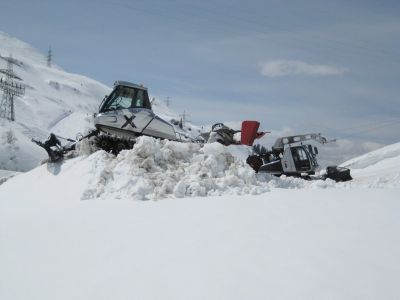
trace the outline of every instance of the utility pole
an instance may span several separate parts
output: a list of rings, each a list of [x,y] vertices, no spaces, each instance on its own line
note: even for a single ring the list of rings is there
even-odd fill
[[[16,62],[11,55],[8,58],[0,57],[7,61],[7,69],[0,69],[0,73],[4,74],[6,78],[0,77],[0,88],[3,92],[2,98],[0,104],[0,117],[8,119],[12,121],[16,121],[15,120],[14,97],[19,97],[25,95],[25,88],[22,84],[18,84],[14,79],[21,80],[13,71],[13,64],[16,64]]]
[[[51,67],[52,63],[52,56],[53,58],[51,46],[49,46],[49,48],[47,56],[47,66],[50,67]]]

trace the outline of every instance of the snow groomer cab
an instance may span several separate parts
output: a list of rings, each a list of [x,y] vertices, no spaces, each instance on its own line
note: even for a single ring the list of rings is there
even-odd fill
[[[138,136],[145,135],[163,139],[176,140],[176,134],[172,125],[154,114],[148,94],[147,88],[143,86],[123,81],[115,81],[114,88],[110,95],[106,96],[100,105],[99,112],[95,115],[94,122],[95,128],[104,133],[128,139],[133,139]]]

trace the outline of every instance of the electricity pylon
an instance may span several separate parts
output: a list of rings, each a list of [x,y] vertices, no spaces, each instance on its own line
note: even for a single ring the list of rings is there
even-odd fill
[[[11,55],[8,58],[0,57],[7,61],[7,69],[0,69],[0,73],[4,74],[6,76],[0,78],[0,88],[3,92],[2,98],[0,104],[0,117],[8,119],[15,122],[15,117],[14,98],[23,96],[25,93],[25,87],[21,84],[17,83],[14,79],[21,80],[13,71],[13,64],[16,64],[16,62]]]

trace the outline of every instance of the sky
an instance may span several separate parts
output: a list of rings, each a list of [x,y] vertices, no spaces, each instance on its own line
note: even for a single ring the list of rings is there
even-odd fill
[[[250,119],[260,121],[264,130],[288,130],[293,133],[320,132],[333,138],[384,144],[400,141],[400,1],[325,1],[282,1],[274,0],[252,1],[223,0],[219,1],[154,1],[150,0],[136,1],[119,0],[101,1],[0,0],[0,30],[28,43],[45,54],[51,44],[54,56],[54,62],[69,72],[82,74],[100,81],[109,86],[116,80],[124,80],[144,84],[157,99],[165,100],[169,96],[172,109],[179,112],[187,111],[189,121],[200,124]]]

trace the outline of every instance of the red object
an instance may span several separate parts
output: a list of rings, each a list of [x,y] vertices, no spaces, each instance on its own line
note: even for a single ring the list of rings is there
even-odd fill
[[[244,121],[242,122],[241,139],[241,144],[245,145],[252,146],[254,141],[258,134],[257,133],[260,123],[257,121]]]

